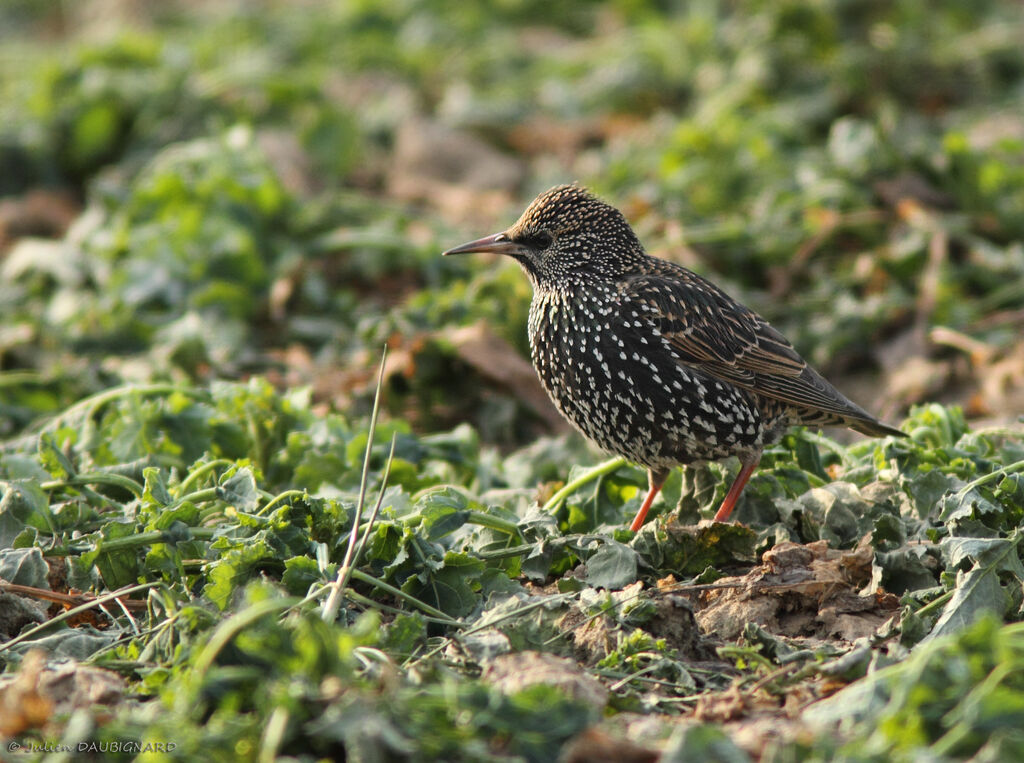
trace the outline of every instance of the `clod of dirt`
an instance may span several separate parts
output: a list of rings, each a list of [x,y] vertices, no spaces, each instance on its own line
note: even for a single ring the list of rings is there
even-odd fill
[[[29,598],[17,596],[12,594],[0,593],[0,641],[6,641],[18,634],[28,624],[45,622],[47,618],[45,610]]]
[[[608,655],[617,646],[616,636],[618,625],[606,617],[590,617],[578,608],[573,608],[562,617],[555,624],[558,629],[569,636],[572,642],[574,655],[581,664],[592,666]]]
[[[542,684],[559,688],[572,698],[602,710],[608,701],[608,690],[575,662],[552,654],[528,651],[498,656],[486,668],[482,677],[504,693],[513,694],[536,684]]]
[[[702,639],[700,628],[694,614],[694,607],[687,597],[673,591],[674,579],[671,575],[664,579],[658,581],[658,588],[663,595],[653,598],[656,614],[646,623],[645,628],[653,637],[664,639],[669,647],[677,651],[681,657],[693,660],[707,660],[715,658],[714,649]]]
[[[566,763],[655,763],[660,757],[659,752],[635,744],[626,739],[615,737],[595,727],[590,727],[568,743],[563,750],[560,760]]]

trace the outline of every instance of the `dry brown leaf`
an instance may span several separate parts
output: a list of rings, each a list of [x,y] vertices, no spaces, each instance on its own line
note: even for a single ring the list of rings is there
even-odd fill
[[[459,358],[487,380],[509,391],[546,423],[555,432],[567,431],[568,426],[550,401],[539,381],[532,365],[507,342],[495,334],[485,322],[479,322],[474,325],[457,329],[446,337],[453,345]]]
[[[890,597],[858,594],[869,581],[873,556],[869,535],[853,550],[831,550],[825,540],[803,545],[790,542],[778,544],[763,555],[763,563],[743,576],[720,579],[714,586],[702,591],[696,617],[703,630],[725,640],[737,639],[747,623],[756,623],[772,633],[789,637],[837,638],[852,641],[862,636],[873,634],[891,615],[899,604]]]
[[[513,200],[513,193],[525,177],[525,165],[514,157],[504,153],[474,134],[425,119],[409,120],[398,132],[387,182],[389,195],[404,200],[428,202],[450,221],[481,224],[481,220],[496,220],[505,213]]]
[[[0,252],[19,238],[27,236],[50,238],[61,238],[81,211],[81,207],[70,192],[56,190],[36,189],[19,197],[0,199]]]
[[[727,690],[700,696],[694,710],[694,717],[701,722],[723,722],[732,721],[754,713],[777,713],[779,708],[778,700],[764,692],[744,692],[735,684]]]
[[[33,650],[27,653],[17,674],[0,678],[0,735],[11,737],[30,729],[42,728],[55,716],[65,716],[78,709],[95,709],[99,706],[112,706],[121,702],[123,696],[124,679],[110,671],[81,664],[74,660],[64,660],[48,665],[46,654],[40,650]]]
[[[32,650],[25,655],[18,673],[4,682],[0,682],[0,736],[11,737],[18,735],[28,730],[41,727],[48,721],[53,711],[54,703],[40,692],[40,678],[45,668],[46,658],[45,653],[40,650]]]

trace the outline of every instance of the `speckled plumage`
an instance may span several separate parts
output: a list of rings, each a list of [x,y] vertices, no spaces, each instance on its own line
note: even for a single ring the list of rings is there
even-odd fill
[[[870,435],[900,434],[855,405],[804,362],[787,340],[765,321],[705,279],[677,264],[649,256],[620,212],[577,186],[559,186],[540,195],[510,229],[445,252],[492,251],[516,258],[535,290],[528,323],[533,363],[547,392],[565,418],[600,447],[648,468],[651,488],[632,529],[637,529],[670,469],[678,465],[738,456],[744,468],[715,518],[725,520],[765,447],[777,441],[790,425],[845,425]]]

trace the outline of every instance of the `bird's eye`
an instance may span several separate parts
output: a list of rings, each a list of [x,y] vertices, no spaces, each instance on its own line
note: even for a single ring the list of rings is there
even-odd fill
[[[525,242],[528,246],[536,251],[542,251],[547,249],[553,242],[553,238],[550,233],[543,231],[530,234],[526,237]]]

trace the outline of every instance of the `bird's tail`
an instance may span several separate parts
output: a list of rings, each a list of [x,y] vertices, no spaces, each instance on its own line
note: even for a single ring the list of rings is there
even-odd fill
[[[908,435],[900,430],[890,426],[870,416],[866,418],[847,418],[847,425],[851,428],[866,435],[879,437],[888,435],[900,437],[907,437]]]
[[[795,408],[791,409],[795,414],[792,423],[813,427],[828,426],[845,426],[864,434],[875,437],[889,436],[906,437],[907,434],[880,421],[856,404],[842,396],[841,409],[838,404],[830,411],[825,411],[818,408]],[[835,392],[838,398],[841,393]]]

